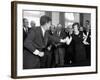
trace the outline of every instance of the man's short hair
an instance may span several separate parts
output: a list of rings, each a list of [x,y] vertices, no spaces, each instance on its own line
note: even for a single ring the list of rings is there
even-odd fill
[[[41,15],[40,21],[40,25],[44,25],[50,21],[51,21],[51,18],[49,16],[43,15],[42,17]]]

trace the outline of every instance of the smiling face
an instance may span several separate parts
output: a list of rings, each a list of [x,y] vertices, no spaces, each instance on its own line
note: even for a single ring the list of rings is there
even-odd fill
[[[71,33],[72,35],[73,31],[72,26],[70,24],[67,28],[67,29],[70,35]]]
[[[72,25],[72,26],[74,33],[78,33],[79,31],[80,26],[79,23],[77,23],[77,22]]]
[[[83,27],[80,27],[80,31],[83,31]]]
[[[34,21],[31,21],[30,23],[31,27],[35,27],[35,25],[36,25]]]
[[[87,20],[85,23],[86,25],[86,31],[89,31],[90,29],[90,21]]]
[[[77,32],[78,30],[78,25],[74,25],[73,28],[74,32]]]
[[[62,27],[61,23],[60,25],[59,23],[57,26],[58,31],[60,31]]]
[[[46,22],[46,25],[45,29],[48,30],[49,30],[51,25],[51,21],[50,20],[47,24]]]
[[[28,27],[29,23],[27,19],[25,18],[23,21],[23,25],[24,27]]]

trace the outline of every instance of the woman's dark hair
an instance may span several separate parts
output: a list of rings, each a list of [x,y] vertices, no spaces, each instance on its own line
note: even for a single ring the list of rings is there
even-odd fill
[[[51,18],[49,16],[43,15],[42,17],[41,15],[40,21],[40,25],[44,25],[50,21],[51,21]]]
[[[80,25],[78,22],[74,22],[76,23],[73,23],[72,28],[74,28],[74,26],[78,25],[77,26],[79,31]]]

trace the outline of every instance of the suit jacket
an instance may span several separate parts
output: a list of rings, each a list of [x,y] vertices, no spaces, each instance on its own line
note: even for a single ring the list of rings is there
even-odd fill
[[[39,56],[34,55],[33,53],[36,49],[40,51],[45,51],[46,48],[49,41],[58,41],[60,40],[53,37],[55,36],[51,36],[48,32],[49,31],[45,32],[45,33],[44,37],[43,37],[41,28],[39,27],[34,28],[36,29],[31,29],[31,30],[28,35],[24,42],[24,46],[25,48],[24,53],[25,57],[24,55],[24,61],[23,59],[24,63],[24,66],[27,66],[24,68],[34,68],[38,67],[36,68],[40,67],[40,61],[39,58],[40,60]],[[32,67],[29,66],[30,64],[31,66]]]
[[[91,31],[90,33],[89,31],[88,36],[86,41],[91,44],[91,40],[90,35],[91,37]],[[84,31],[85,35],[87,35],[87,31],[85,29]]]
[[[23,41],[24,41],[27,35],[27,34],[23,28]]]
[[[24,47],[26,47],[30,52],[34,52],[37,48],[39,51],[43,51],[41,50],[46,47],[48,42],[50,41],[48,40],[55,40],[52,38],[55,38],[50,35],[48,34],[50,33],[46,32],[45,33],[44,37],[43,37],[41,28],[39,27],[38,27],[32,30],[31,31],[28,35],[27,38],[24,43]],[[49,39],[50,38],[52,39]]]
[[[58,30],[56,33],[59,38],[60,36],[60,39],[64,39],[66,36],[65,29],[63,27],[60,32],[60,35],[57,34]]]
[[[60,32],[60,33],[59,35],[57,30],[54,35],[60,39],[63,39],[67,37],[67,35],[64,28],[62,28]],[[64,43],[60,43],[60,42],[55,45],[57,46],[61,46],[66,45]]]
[[[40,51],[42,51],[43,48],[45,48],[47,41],[46,42],[47,38],[45,37],[43,37],[41,28],[40,27],[36,27],[38,28],[32,29],[31,30],[28,35],[24,42],[24,47],[25,47],[23,55],[24,55],[23,58],[23,67],[26,69],[35,68],[39,68],[40,66],[40,57],[38,56],[33,54],[33,53],[36,49]]]
[[[27,35],[30,30],[30,28],[28,28],[28,32],[25,31],[23,27],[23,41],[26,39]]]

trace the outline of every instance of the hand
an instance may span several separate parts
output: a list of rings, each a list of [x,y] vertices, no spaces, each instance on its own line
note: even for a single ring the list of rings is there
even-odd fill
[[[39,52],[38,56],[43,57],[44,56],[44,52]]]
[[[41,57],[45,56],[44,55],[44,52],[41,52],[37,50],[36,50],[32,53]]]
[[[38,49],[37,51],[36,49],[33,53],[33,54],[38,55],[39,53]]]
[[[83,39],[87,39],[87,36],[83,36]]]
[[[66,43],[67,39],[67,36],[65,39],[61,39],[60,42],[62,43]]]
[[[82,42],[86,45],[89,45],[89,43],[85,41]]]
[[[71,35],[69,39],[67,36],[66,40],[66,44],[69,45],[70,44],[72,40],[72,36]]]
[[[50,51],[51,49],[51,45],[46,48]]]

